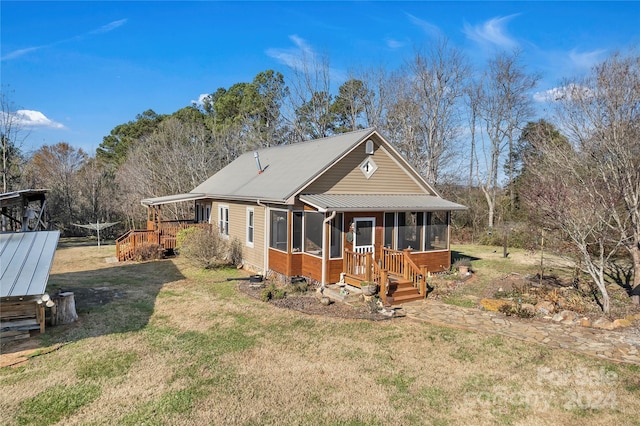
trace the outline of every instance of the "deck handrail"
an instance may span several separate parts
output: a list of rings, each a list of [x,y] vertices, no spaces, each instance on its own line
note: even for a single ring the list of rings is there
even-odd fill
[[[421,295],[426,296],[426,283],[427,273],[426,268],[421,268],[417,265],[415,263],[411,257],[411,249],[406,249],[401,251],[383,247],[382,250],[382,257],[381,261],[383,269],[387,270],[389,274],[401,276],[405,279],[411,281],[414,287],[418,289]]]

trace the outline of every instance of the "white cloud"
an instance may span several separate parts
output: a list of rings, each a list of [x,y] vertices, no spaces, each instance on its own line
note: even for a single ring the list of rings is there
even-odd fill
[[[90,35],[107,33],[123,25],[127,22],[127,19],[120,19],[122,20],[117,20],[109,23],[98,28],[88,33]]]
[[[38,111],[30,110],[17,110],[14,115],[16,119],[18,124],[27,127],[32,128],[37,127],[55,129],[63,129],[66,127],[60,123],[59,123],[48,118],[42,113]]]
[[[396,49],[404,47],[406,44],[406,43],[401,41],[390,38],[385,39],[385,40],[387,47],[391,48],[392,49]]]
[[[589,69],[600,61],[600,59],[605,50],[601,49],[588,52],[578,52],[575,48],[569,52],[569,57],[573,65],[579,68]]]
[[[191,103],[196,105],[200,106],[204,105],[204,102],[206,99],[211,97],[211,94],[204,93],[199,95],[198,100],[191,100]]]
[[[541,92],[537,92],[533,95],[533,99],[538,102],[548,103],[568,99],[590,97],[594,93],[587,87],[571,84],[567,86],[557,87]]]
[[[298,69],[301,68],[305,61],[311,60],[315,61],[317,55],[311,46],[302,38],[296,35],[292,35],[288,37],[295,45],[295,47],[287,48],[271,48],[266,50],[266,54],[283,64],[292,68]]]
[[[87,36],[103,34],[111,31],[123,25],[127,22],[127,19],[121,19],[109,23],[91,31],[65,39],[59,40],[51,43],[38,46],[34,46],[16,50],[8,53],[0,58],[0,60],[5,60],[14,59],[29,53],[46,48],[52,47],[67,42],[81,40]]]
[[[419,18],[406,12],[407,16],[411,22],[415,25],[419,27],[428,35],[436,37],[441,35],[440,28],[435,25],[425,20]]]
[[[495,45],[501,48],[514,48],[518,46],[518,42],[507,34],[506,25],[512,19],[520,14],[513,14],[505,17],[496,17],[475,26],[465,23],[463,31],[467,37],[481,44]]]

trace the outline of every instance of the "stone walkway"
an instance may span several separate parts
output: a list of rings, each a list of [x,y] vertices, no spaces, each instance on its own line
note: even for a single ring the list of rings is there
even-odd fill
[[[586,327],[566,325],[538,320],[525,320],[514,317],[507,317],[503,314],[471,308],[465,308],[430,300],[426,300],[407,303],[402,306],[407,317],[437,325],[482,333],[497,334],[529,342],[546,345],[550,347],[567,349],[587,355],[612,361],[640,365],[640,330],[628,328],[623,331],[608,331]]]

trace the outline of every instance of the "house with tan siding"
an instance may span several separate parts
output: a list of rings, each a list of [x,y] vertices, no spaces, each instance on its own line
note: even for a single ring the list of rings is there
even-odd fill
[[[170,202],[191,201],[195,203],[195,221],[215,224],[222,235],[229,238],[237,238],[242,242],[245,268],[268,277],[278,277],[285,280],[300,276],[323,285],[341,282],[359,287],[362,282],[377,282],[382,297],[392,303],[426,296],[427,275],[450,268],[450,211],[466,209],[461,205],[447,201],[374,129],[366,129],[326,138],[262,149],[244,154],[188,193],[142,200],[150,213],[150,231],[159,232],[161,206]],[[172,244],[170,233],[165,233],[166,244]]]

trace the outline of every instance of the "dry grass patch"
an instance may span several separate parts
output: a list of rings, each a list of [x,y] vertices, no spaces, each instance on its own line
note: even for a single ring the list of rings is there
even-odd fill
[[[49,328],[44,340],[48,342],[66,342],[62,349],[33,359],[25,366],[15,369],[0,369],[0,424],[12,425],[41,422],[35,414],[45,393],[55,395],[47,404],[56,407],[59,401],[69,401],[69,410],[58,409],[52,418],[65,424],[159,424],[189,425],[198,424],[356,425],[421,424],[634,424],[640,392],[640,371],[637,367],[619,366],[570,353],[500,337],[476,334],[402,319],[376,322],[310,316],[268,305],[238,292],[236,283],[225,279],[240,274],[237,270],[197,270],[176,259],[140,264],[129,263],[104,266],[102,254],[87,255],[85,248],[71,247],[55,258],[66,264],[51,276],[55,282],[91,289],[98,282],[125,295],[80,311],[80,321],[74,325]],[[80,273],[69,268],[75,254],[79,259]],[[592,377],[593,383],[580,381],[582,377]],[[599,398],[614,394],[615,400]]]

